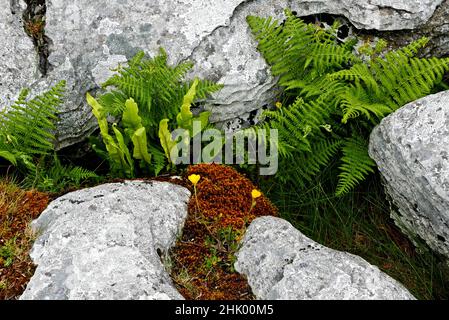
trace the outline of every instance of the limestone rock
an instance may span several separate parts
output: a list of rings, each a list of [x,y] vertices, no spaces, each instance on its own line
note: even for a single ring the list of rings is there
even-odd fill
[[[385,182],[385,188],[397,209],[391,214],[397,224],[413,239],[421,238],[435,251],[449,258],[449,90],[434,95],[428,96],[403,107],[383,120],[380,125],[373,130],[370,140],[370,156],[374,159]]]
[[[247,276],[249,284],[258,299],[283,300],[375,300],[383,299],[402,300],[415,299],[403,286],[361,258],[351,254],[330,249],[315,242],[305,236],[286,221],[278,218],[270,217],[263,217],[254,220],[246,232],[235,265],[237,271]]]
[[[24,8],[24,1],[20,1],[0,0],[0,39],[2,39],[2,44],[0,47],[0,110],[10,105],[18,95],[21,89],[37,79],[39,75],[35,50],[32,41],[25,33],[22,20],[22,12]]]
[[[427,22],[432,16],[436,9],[444,0],[375,0],[367,1],[345,0],[336,0],[332,1],[322,0],[301,0],[299,6],[299,12],[306,11],[307,15],[311,14],[326,13],[336,15],[341,15],[349,19],[356,28],[361,29],[373,29],[381,31],[409,29],[414,29]]]
[[[442,0],[421,0],[405,1],[383,0],[369,1],[351,0],[317,1],[261,0],[257,1],[239,0],[148,0],[136,2],[80,0],[69,4],[62,0],[47,0],[47,24],[46,33],[52,42],[49,61],[55,70],[66,64],[73,66],[75,77],[68,80],[77,88],[68,95],[71,108],[64,110],[65,118],[62,122],[59,136],[61,148],[80,139],[92,130],[92,118],[83,112],[89,111],[84,102],[85,91],[94,90],[112,73],[109,69],[130,58],[140,49],[151,55],[156,54],[159,47],[165,47],[173,64],[187,59],[195,62],[194,74],[225,84],[225,88],[210,100],[206,107],[213,112],[211,120],[227,129],[236,129],[254,122],[262,108],[273,104],[275,80],[270,74],[269,68],[259,54],[246,22],[246,15],[274,16],[282,19],[284,8],[289,7],[297,11],[300,16],[321,13],[328,13],[345,16],[358,28],[394,30],[415,28],[428,20]],[[68,131],[71,125],[77,129],[75,133]],[[72,119],[81,119],[73,126]],[[77,115],[71,115],[73,109]]]
[[[31,256],[38,268],[20,299],[184,299],[174,288],[157,252],[166,252],[174,243],[187,215],[187,203],[190,193],[185,188],[165,182],[125,182],[104,185],[67,194],[52,202],[37,220],[32,224],[39,236],[32,249]]]
[[[0,70],[3,76],[0,92],[8,101],[17,96],[21,87],[31,85],[34,94],[47,90],[59,80],[67,80],[68,86],[66,101],[61,108],[60,121],[56,135],[58,140],[57,150],[84,140],[97,126],[85,99],[86,91],[97,91],[101,84],[113,73],[110,69],[132,57],[140,49],[151,55],[156,54],[159,47],[164,47],[169,54],[171,64],[189,60],[195,63],[195,68],[189,76],[198,75],[224,84],[225,88],[206,102],[206,108],[212,111],[211,121],[228,130],[235,130],[255,123],[263,108],[270,107],[276,94],[276,80],[271,76],[269,68],[257,50],[246,21],[247,15],[272,16],[283,19],[283,8],[290,8],[302,16],[325,13],[346,18],[357,28],[381,31],[410,30],[398,33],[400,38],[409,39],[408,34],[432,36],[432,51],[440,55],[449,54],[447,47],[449,41],[446,14],[449,9],[449,0],[294,0],[147,0],[137,1],[101,0],[97,1],[81,0],[69,2],[61,0],[46,0],[46,36],[49,40],[49,55],[45,65],[51,66],[45,77],[32,84],[39,77],[31,41],[21,29],[19,0],[12,0],[13,7],[17,8],[15,16],[3,10],[0,27],[3,37],[9,40],[1,49]]]

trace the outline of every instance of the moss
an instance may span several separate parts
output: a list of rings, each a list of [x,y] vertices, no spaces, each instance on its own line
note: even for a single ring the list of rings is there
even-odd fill
[[[216,300],[246,300],[254,298],[246,279],[235,271],[233,267],[236,253],[247,226],[257,217],[267,215],[277,216],[277,210],[265,196],[258,197],[256,204],[251,210],[252,200],[251,191],[257,188],[252,182],[230,167],[216,164],[201,164],[188,168],[185,178],[194,173],[202,176],[196,187],[196,196],[191,182],[192,196],[188,205],[189,214],[184,227],[183,233],[170,255],[172,263],[172,277],[179,290],[187,299]]]
[[[29,252],[34,237],[28,227],[30,222],[39,216],[42,211],[47,207],[49,200],[48,195],[35,191],[26,191],[22,190],[13,184],[5,181],[0,181],[0,300],[16,298],[23,292],[31,276],[33,275],[35,268],[29,256]]]

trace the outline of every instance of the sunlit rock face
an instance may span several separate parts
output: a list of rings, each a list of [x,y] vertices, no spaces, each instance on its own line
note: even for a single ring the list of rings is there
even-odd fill
[[[399,227],[414,240],[422,239],[436,252],[444,256],[449,260],[449,97],[449,91],[446,91],[420,99],[405,106],[386,118],[373,130],[370,140],[370,155],[376,162],[385,183],[385,189],[397,209],[392,212],[392,216]]]
[[[401,284],[360,257],[323,246],[308,238],[286,221],[282,219],[273,217],[261,217],[253,221],[247,230],[238,253],[235,269],[246,276],[254,294],[258,299],[267,300],[413,300],[414,298]]]
[[[166,253],[175,243],[187,216],[187,203],[191,194],[187,189],[167,182],[155,182],[129,181],[122,183],[107,184],[70,193],[54,200],[32,225],[38,236],[33,246],[31,256],[37,268],[20,299],[25,300],[133,300],[184,299],[176,289],[158,253]]]

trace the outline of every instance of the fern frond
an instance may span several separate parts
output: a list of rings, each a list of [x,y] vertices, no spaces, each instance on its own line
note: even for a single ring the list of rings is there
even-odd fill
[[[328,80],[344,80],[348,82],[355,83],[364,83],[368,89],[378,93],[380,89],[377,82],[369,68],[365,63],[359,63],[354,65],[349,69],[343,70],[327,75]]]
[[[282,58],[285,51],[286,43],[288,38],[287,33],[280,28],[280,22],[272,17],[264,18],[253,16],[248,16],[247,21],[255,38],[258,42],[258,49],[263,53],[264,57],[268,64],[274,65],[283,59]]]
[[[334,139],[323,140],[325,139],[319,139],[316,143],[312,143],[311,152],[303,152],[295,153],[288,161],[288,169],[284,169],[284,172],[280,173],[280,179],[293,184],[291,185],[299,184],[302,188],[309,182],[313,181],[316,175],[322,171],[323,167],[327,166],[340,150],[343,144],[343,141]]]
[[[321,73],[325,73],[330,69],[334,68],[338,68],[345,64],[349,63],[356,60],[354,56],[351,52],[347,51],[345,47],[338,46],[334,43],[316,43],[312,44],[309,52],[308,57],[304,66],[306,68],[312,63],[315,70]]]
[[[404,56],[410,58],[414,57],[419,53],[421,49],[425,48],[429,42],[429,40],[427,37],[423,37],[419,39],[418,39],[403,47],[393,51],[387,52],[386,57],[387,61],[389,56]]]
[[[341,96],[341,106],[343,113],[342,123],[346,124],[349,119],[354,119],[363,114],[369,121],[373,115],[378,119],[382,119],[386,115],[393,111],[390,107],[384,104],[378,103],[373,102],[368,92],[359,85],[352,85],[347,87],[345,91]]]
[[[50,192],[58,192],[73,187],[80,187],[82,182],[92,179],[97,179],[100,177],[94,172],[77,166],[67,165],[62,165],[56,154],[54,154],[50,162],[43,158],[40,162],[34,173],[34,174],[27,176],[23,182],[24,187],[29,188],[36,188],[41,191]]]
[[[23,90],[18,99],[6,112],[0,115],[0,139],[10,152],[23,153],[31,156],[44,155],[49,154],[54,148],[54,142],[55,138],[53,133],[57,119],[56,114],[60,105],[62,104],[63,95],[65,90],[65,82],[61,81],[54,87],[50,90],[27,101],[28,90]]]
[[[411,58],[408,64],[403,65],[401,76],[398,80],[395,89],[392,95],[394,100],[397,102],[398,106],[402,106],[431,93],[434,86],[442,81],[444,75],[449,69],[449,58],[443,59],[433,58],[425,59]]]
[[[94,172],[90,170],[77,166],[73,167],[65,167],[65,169],[62,175],[66,177],[75,183],[75,185],[79,186],[82,181],[85,180],[94,179],[98,178],[98,175]]]
[[[167,166],[167,159],[164,152],[158,148],[154,147],[155,146],[149,145],[149,150],[152,155],[152,165],[154,172],[155,176],[158,176],[161,171]]]

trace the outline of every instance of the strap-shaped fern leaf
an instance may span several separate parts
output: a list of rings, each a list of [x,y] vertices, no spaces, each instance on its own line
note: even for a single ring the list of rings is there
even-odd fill
[[[190,87],[190,83],[184,79],[187,73],[194,65],[189,62],[181,63],[174,66],[169,66],[166,52],[161,48],[159,54],[153,58],[146,58],[144,53],[140,52],[130,61],[126,67],[121,66],[117,69],[117,73],[104,83],[103,87],[108,88],[113,87],[111,91],[99,97],[99,102],[104,106],[107,113],[113,115],[118,116],[123,112],[125,103],[127,99],[132,98],[138,103],[140,111],[142,115],[142,121],[150,137],[154,138],[157,137],[158,126],[161,120],[167,118],[172,119],[177,115],[179,107],[184,96]],[[218,91],[223,86],[207,81],[199,81],[197,96],[198,99],[205,99],[212,93]]]

